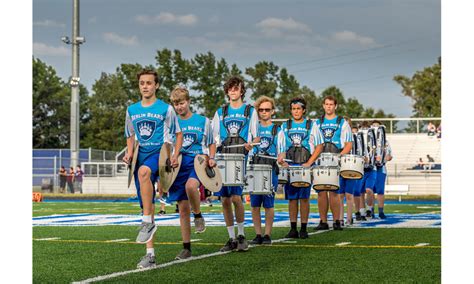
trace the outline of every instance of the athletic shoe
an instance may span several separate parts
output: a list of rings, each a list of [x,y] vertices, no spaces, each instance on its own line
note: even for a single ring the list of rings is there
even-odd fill
[[[354,215],[356,216],[356,221],[361,221],[361,214],[362,213],[358,212]]]
[[[229,239],[225,245],[225,246],[220,249],[221,252],[233,251],[234,250],[237,248],[237,241],[231,238],[229,238]]]
[[[344,220],[340,220],[340,223],[343,228],[345,225]]]
[[[271,245],[272,243],[272,241],[269,235],[264,235],[263,239],[262,240],[262,244],[265,245]]]
[[[361,221],[367,221],[366,217],[365,216],[361,216]]]
[[[237,251],[247,251],[248,249],[248,243],[244,236],[242,235],[238,235],[237,240]]]
[[[263,240],[263,239],[261,235],[258,235],[249,243],[253,245],[258,245],[262,244]]]
[[[136,239],[136,242],[139,243],[144,244],[150,241],[152,238],[157,229],[157,228],[154,223],[142,222],[141,225],[139,233]]]
[[[350,219],[350,222],[348,219],[346,222],[346,227],[349,227],[353,225],[353,219]]]
[[[161,210],[160,210],[158,214],[160,215],[164,215],[167,213],[165,211]]]
[[[192,255],[190,250],[188,249],[183,249],[175,258],[175,260],[180,260],[190,258]]]
[[[336,220],[333,224],[333,229],[336,230],[343,230],[343,227],[342,229],[341,224],[339,220]]]
[[[386,219],[387,218],[385,214],[383,213],[379,213],[379,218],[382,219]]]
[[[179,208],[177,204],[176,205],[175,213],[179,213]]]
[[[146,268],[156,265],[155,256],[151,254],[146,254],[140,261],[137,265],[137,268]]]
[[[325,222],[320,221],[319,225],[316,227],[315,228],[316,231],[323,230],[329,230],[329,227],[328,223],[323,223]]]
[[[367,218],[371,218],[372,217],[372,213],[371,210],[367,210],[366,212],[366,216]]]
[[[199,234],[205,232],[206,228],[205,226],[205,222],[204,218],[200,217],[202,218],[194,218],[195,229],[195,233]]]
[[[300,238],[303,239],[307,239],[309,236],[307,231],[305,231],[301,230],[299,234]]]
[[[297,230],[295,229],[290,229],[289,233],[284,237],[287,238],[299,238],[299,234]]]

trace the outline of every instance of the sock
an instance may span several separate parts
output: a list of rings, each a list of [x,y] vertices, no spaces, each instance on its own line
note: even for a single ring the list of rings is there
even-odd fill
[[[227,227],[228,233],[230,238],[235,239],[235,233],[234,226],[229,226]]]
[[[183,242],[183,248],[186,249],[190,250],[191,252],[191,243],[189,242],[187,243]]]
[[[143,215],[142,220],[143,222],[152,223],[152,220],[151,215]]]
[[[290,222],[291,226],[292,231],[293,230],[296,230],[297,228],[297,222]]]
[[[301,223],[301,231],[306,231],[307,225],[307,223]]]
[[[201,212],[197,214],[193,212],[194,218],[202,218],[202,216]]]
[[[150,254],[154,256],[155,255],[154,248],[146,248],[146,254]]]
[[[384,208],[382,207],[378,207],[378,210],[379,214],[383,214],[384,212]]]
[[[243,222],[241,223],[237,223],[238,227],[238,235],[240,235],[245,236],[244,229],[244,224]]]

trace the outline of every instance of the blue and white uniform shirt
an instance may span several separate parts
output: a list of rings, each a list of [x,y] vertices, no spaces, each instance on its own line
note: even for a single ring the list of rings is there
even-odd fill
[[[178,116],[178,120],[182,133],[183,131],[183,142],[181,150],[181,153],[192,156],[195,156],[199,154],[204,154],[209,155],[209,145],[214,144],[212,133],[211,121],[207,118],[198,114],[192,114],[192,116],[187,119],[183,119]]]
[[[277,133],[274,137],[272,133],[274,124],[267,126],[262,126],[259,122],[258,127],[258,131],[257,136],[260,137],[260,145],[254,147],[251,153],[251,155],[259,154],[263,154],[275,157],[281,152],[278,146],[278,135],[280,132],[280,127],[277,127]]]
[[[339,149],[343,149],[346,142],[353,142],[353,137],[352,133],[351,128],[346,120],[342,118],[338,127],[337,120],[337,115],[335,118],[329,120],[329,119],[325,118],[322,126],[319,118],[316,121],[317,128],[321,130],[325,143],[330,142],[334,144]]]
[[[287,152],[291,146],[302,146],[309,150],[311,154],[314,152],[316,146],[323,143],[323,138],[322,134],[316,126],[316,122],[312,121],[309,133],[306,127],[306,123],[307,119],[305,119],[301,122],[292,121],[291,129],[288,129],[288,120],[281,125],[281,129],[278,136],[279,142],[280,152]]]
[[[257,137],[257,131],[258,119],[257,114],[254,108],[251,108],[250,112],[248,117],[246,118],[244,114],[245,112],[246,104],[242,104],[242,106],[236,109],[232,108],[229,104],[228,108],[228,112],[227,116],[223,119],[223,109],[222,107],[217,110],[214,116],[212,121],[212,125],[214,141],[218,148],[226,138],[231,135],[237,135],[244,139],[247,143],[251,143],[254,138]]]
[[[128,107],[126,112],[125,127],[125,137],[128,138],[135,135],[140,145],[139,149],[138,160],[142,161],[147,157],[160,151],[164,141],[170,141],[172,136],[181,131],[175,111],[171,106],[158,99],[151,106],[142,106],[141,101],[133,104]]]
[[[391,146],[390,145],[388,141],[386,141],[385,156],[386,156],[390,155],[392,158],[393,159]],[[386,166],[385,164],[387,163],[383,163],[383,166],[381,166],[382,170],[381,168],[382,173],[387,174]]]

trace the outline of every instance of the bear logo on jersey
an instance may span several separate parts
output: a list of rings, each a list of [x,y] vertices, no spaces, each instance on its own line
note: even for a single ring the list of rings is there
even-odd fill
[[[147,120],[142,120],[137,123],[138,133],[142,141],[146,141],[150,139],[153,135],[155,131],[156,126],[156,122],[155,121]]]
[[[243,121],[239,120],[231,120],[227,121],[225,126],[231,136],[236,136],[239,134],[241,129],[243,125]]]
[[[300,133],[294,133],[290,135],[290,137],[292,141],[294,146],[301,146],[303,140],[304,134]]]
[[[260,142],[259,148],[265,151],[270,147],[270,142],[271,142],[269,137],[261,137]]]
[[[189,148],[196,140],[197,142],[197,134],[195,133],[185,133],[183,136],[183,142],[182,147],[185,149]]]
[[[323,130],[323,135],[326,141],[326,139],[331,139],[333,137],[334,133],[334,129],[330,128],[326,128],[324,129]]]

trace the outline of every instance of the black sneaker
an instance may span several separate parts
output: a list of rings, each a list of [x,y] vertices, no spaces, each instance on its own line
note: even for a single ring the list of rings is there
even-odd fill
[[[160,210],[158,214],[160,215],[164,215],[167,213],[165,211],[161,210]]]
[[[249,243],[253,245],[258,245],[262,244],[263,239],[261,235],[258,235]]]
[[[237,240],[237,245],[236,250],[239,251],[248,251],[249,247],[248,243],[244,235],[238,235]]]
[[[345,226],[344,221],[345,220],[340,220],[340,223],[343,228]]]
[[[367,221],[366,217],[365,216],[361,216],[361,221]]]
[[[220,249],[221,252],[233,251],[234,250],[237,248],[237,241],[231,238],[229,238],[229,239],[225,245],[225,246]]]
[[[357,221],[361,221],[362,219],[361,218],[361,214],[362,213],[358,212],[356,214],[355,212],[356,220]]]
[[[343,230],[343,228],[341,226],[340,220],[336,220],[333,224],[333,229],[336,230]]]
[[[309,236],[307,231],[305,231],[301,230],[299,234],[299,237],[302,239],[307,239]]]
[[[317,231],[322,230],[329,230],[329,226],[328,223],[323,223],[321,220],[319,224],[316,228],[315,226],[315,230]]]
[[[291,229],[290,229],[289,233],[284,237],[287,238],[299,238],[299,235],[297,230]]]
[[[177,204],[176,205],[175,213],[179,213],[179,208]]]
[[[264,235],[264,236],[261,243],[263,245],[271,245],[272,243],[272,241],[269,235]]]
[[[385,214],[383,213],[379,213],[379,218],[382,219],[386,219],[387,218]]]
[[[367,210],[366,212],[366,216],[367,218],[371,218],[372,217],[372,213],[371,210]]]

